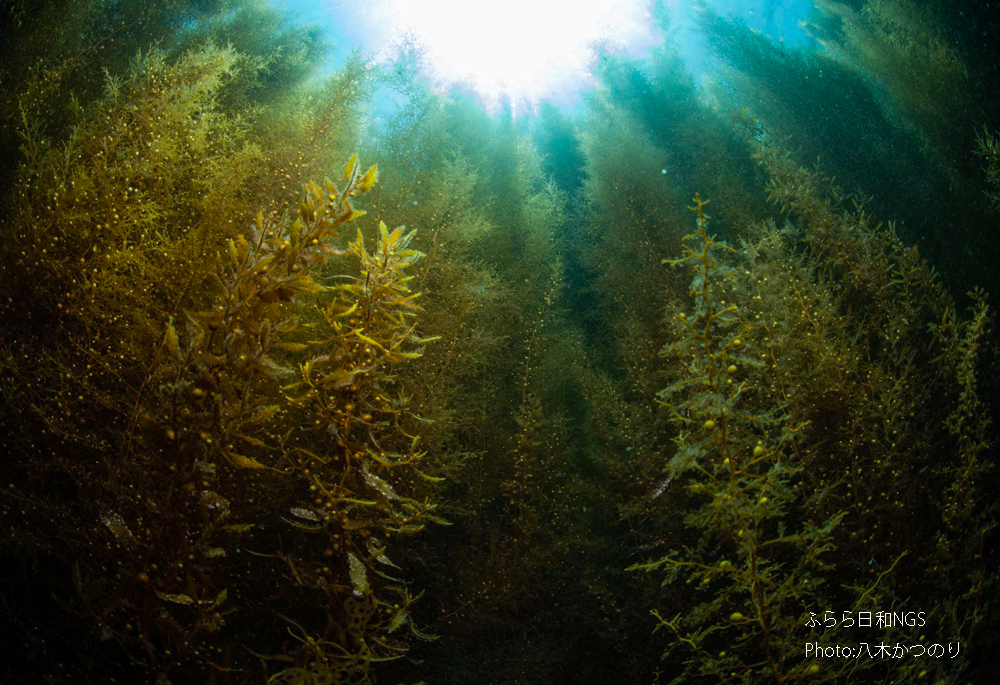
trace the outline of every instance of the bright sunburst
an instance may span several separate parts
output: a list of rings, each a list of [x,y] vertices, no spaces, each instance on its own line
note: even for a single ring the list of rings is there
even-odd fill
[[[649,43],[652,20],[645,0],[509,0],[503,2],[488,2],[481,0],[378,0],[368,3],[345,3],[338,0],[332,3],[336,15],[362,24],[358,28],[380,37],[383,44],[391,43],[404,33],[411,33],[428,49],[431,62],[438,77],[445,81],[468,81],[489,98],[504,92],[515,97],[538,98],[573,89],[589,79],[588,69],[594,42],[605,41],[632,48]]]

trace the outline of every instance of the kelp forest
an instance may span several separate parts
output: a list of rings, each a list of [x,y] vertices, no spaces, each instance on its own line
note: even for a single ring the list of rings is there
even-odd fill
[[[677,49],[670,3],[654,3],[649,17],[661,39],[645,58],[630,57],[608,45],[596,48],[592,83],[575,109],[503,96],[491,104],[462,83],[440,88],[420,41],[403,38],[378,56],[355,50],[336,60],[321,29],[264,0],[0,1],[0,195],[0,518],[2,682],[34,684],[488,685],[993,683],[1000,630],[997,439],[1000,152],[996,7],[896,0],[817,0],[804,28],[815,49],[788,48],[708,4],[695,3],[701,50],[697,69]]]

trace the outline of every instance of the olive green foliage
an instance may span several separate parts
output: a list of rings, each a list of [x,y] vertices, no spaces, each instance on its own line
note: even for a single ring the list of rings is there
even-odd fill
[[[673,597],[671,611],[655,611],[658,623],[674,634],[673,649],[687,650],[686,669],[676,682],[698,675],[707,681],[782,682],[806,677],[826,682],[868,682],[859,668],[888,669],[885,665],[804,662],[803,643],[839,639],[807,627],[808,612],[872,610],[918,604],[942,634],[962,635],[964,641],[989,640],[993,630],[984,608],[995,600],[996,588],[981,555],[998,513],[985,495],[992,473],[984,456],[992,444],[990,421],[978,385],[982,341],[991,324],[983,295],[974,293],[972,317],[961,320],[938,280],[914,248],[904,247],[890,227],[875,226],[858,202],[852,203],[823,174],[801,168],[780,148],[764,142],[756,155],[770,175],[769,194],[797,222],[780,231],[766,223],[736,251],[706,233],[703,205],[696,197],[699,224],[678,264],[694,263],[692,310],[675,315],[676,340],[663,349],[678,369],[661,395],[678,427],[675,450],[665,469],[674,482],[691,473],[682,490],[667,481],[664,507],[688,511],[683,528],[667,523],[662,530],[677,551],[633,568],[666,570],[666,582],[685,579],[691,590]],[[915,682],[936,671],[945,681],[973,674],[971,661],[959,658],[948,664],[893,665],[896,682]],[[916,640],[904,627],[897,639]]]
[[[635,127],[636,141],[647,147],[646,154],[669,186],[682,198],[689,197],[696,187],[710,190],[725,209],[725,224],[736,226],[762,208],[761,198],[745,190],[753,178],[752,167],[744,161],[745,143],[701,95],[694,79],[685,69],[683,59],[669,44],[656,50],[647,62],[630,61],[614,55],[601,55],[597,75],[603,87],[591,96],[589,116],[610,115]],[[666,37],[670,35],[669,23],[663,18],[659,27]],[[598,130],[587,127],[591,136]]]
[[[835,536],[838,579],[860,586],[865,563],[880,569],[896,568],[879,584],[883,603],[894,596],[919,602],[945,632],[973,639],[988,624],[980,606],[993,596],[979,549],[997,516],[984,494],[992,476],[983,456],[992,444],[990,421],[975,379],[981,372],[980,345],[991,324],[983,295],[973,292],[971,318],[962,320],[938,279],[914,247],[904,247],[890,226],[875,225],[858,201],[847,198],[822,173],[802,169],[777,147],[762,144],[757,156],[770,174],[770,197],[790,212],[798,226],[794,233],[768,228],[745,246],[750,263],[745,286],[769,347],[765,356],[771,367],[771,391],[797,421],[807,422],[800,448],[808,476],[805,485],[814,517],[848,512]],[[959,658],[949,665],[952,678],[970,665]],[[798,235],[809,248],[804,252],[795,249]]]
[[[666,469],[673,479],[694,472],[686,487],[696,509],[685,518],[691,533],[681,535],[674,545],[686,550],[633,568],[648,570],[665,567],[668,581],[681,578],[708,594],[703,603],[671,618],[654,612],[660,624],[675,634],[675,646],[692,649],[688,672],[721,681],[735,677],[741,682],[783,682],[807,677],[824,683],[866,678],[859,671],[872,663],[824,665],[807,661],[801,647],[814,641],[823,644],[830,638],[806,623],[815,607],[845,602],[846,611],[878,610],[883,576],[892,572],[904,552],[876,577],[858,580],[853,592],[838,587],[844,566],[835,562],[836,541],[848,512],[825,503],[830,494],[827,481],[810,476],[810,439],[830,429],[799,417],[825,418],[822,412],[803,412],[792,368],[810,376],[804,392],[825,387],[812,358],[789,363],[785,341],[807,340],[819,331],[819,310],[804,313],[815,329],[783,332],[801,313],[804,297],[822,310],[823,288],[803,283],[791,267],[776,282],[789,284],[794,297],[767,298],[775,272],[760,267],[761,244],[748,249],[749,269],[742,270],[735,251],[707,234],[703,203],[696,197],[699,224],[683,257],[672,264],[694,263],[693,312],[677,314],[678,339],[663,352],[687,370],[660,393],[679,427],[676,450]],[[772,228],[766,240],[780,242]],[[830,345],[832,335],[817,344]],[[827,313],[822,325],[835,318]]]
[[[971,108],[974,95],[966,86],[968,69],[943,30],[943,23],[931,6],[906,0],[871,0],[856,8],[845,2],[827,0],[816,4],[819,11],[812,26],[816,36],[835,57],[851,68],[859,71],[872,86],[879,104],[891,121],[914,132],[940,164],[948,165],[950,157],[968,134],[955,123]]]
[[[975,152],[982,162],[986,182],[988,187],[984,192],[994,209],[1000,208],[1000,142],[994,134],[990,132],[985,126],[977,135]]]
[[[277,147],[253,134],[245,118],[220,111],[215,100],[239,69],[235,52],[209,45],[184,55],[171,64],[160,51],[138,55],[126,76],[108,75],[106,97],[89,110],[77,110],[79,121],[63,144],[46,137],[30,107],[22,108],[20,132],[24,159],[13,195],[14,211],[3,226],[8,318],[14,328],[25,324],[38,337],[76,336],[77,343],[59,352],[93,368],[88,378],[102,389],[100,404],[110,404],[133,425],[135,410],[121,389],[124,356],[147,368],[165,316],[175,315],[212,272],[211,246],[251,219],[254,211],[243,200],[250,193],[277,195],[269,209],[278,209],[291,177],[279,166],[271,177],[267,162],[291,156],[293,145],[305,150],[295,155],[298,170],[313,161],[326,127],[320,107]],[[338,80],[356,75],[334,75],[327,106],[350,107],[358,98],[337,88]],[[67,414],[79,411],[67,397],[62,403]],[[134,389],[140,396],[149,389],[140,379]],[[93,387],[82,404],[93,405]]]
[[[349,245],[337,245],[336,228],[365,214],[351,207],[351,197],[372,191],[379,172],[348,161],[344,182],[300,191],[306,176],[323,176],[353,143],[359,129],[358,104],[367,92],[363,65],[357,55],[310,94],[294,91],[304,63],[289,61],[283,46],[247,45],[244,52],[195,37],[196,25],[178,48],[135,52],[128,67],[108,71],[100,99],[68,101],[67,114],[51,109],[59,81],[29,78],[17,101],[21,158],[2,230],[4,242],[3,426],[19,508],[3,553],[46,569],[18,581],[23,595],[47,584],[57,605],[32,618],[23,605],[5,619],[24,636],[29,654],[49,640],[62,640],[73,654],[74,679],[116,675],[136,681],[171,678],[225,680],[232,671],[283,672],[281,682],[300,682],[305,670],[350,682],[368,682],[370,665],[405,653],[409,637],[429,638],[410,619],[411,594],[391,557],[394,539],[446,521],[434,515],[426,486],[419,501],[406,495],[415,480],[432,487],[435,479],[416,467],[426,453],[395,369],[420,356],[421,338],[411,317],[419,311],[409,284],[420,253],[406,248],[414,234],[382,227],[371,249],[361,234]],[[250,29],[246,6],[210,33],[264,36]],[[286,93],[263,87],[273,69],[284,69]],[[301,358],[313,346],[327,346],[318,356]],[[300,60],[315,47],[300,44]]]
[[[623,361],[629,368],[627,376],[633,382],[648,384],[637,393],[648,398],[655,390],[654,375],[647,367],[664,341],[657,325],[665,301],[671,296],[661,290],[659,259],[670,252],[679,236],[672,229],[683,221],[683,201],[697,190],[716,196],[725,229],[740,225],[762,208],[763,198],[745,190],[754,173],[750,164],[728,162],[745,158],[746,144],[699,96],[693,79],[684,69],[679,56],[668,47],[657,50],[648,65],[611,55],[602,55],[597,72],[602,87],[590,94],[581,136],[586,175],[580,202],[581,230],[587,233],[587,243],[575,246],[579,265],[593,274],[594,289],[604,301],[587,328],[596,344],[591,352],[601,363],[602,370],[623,374]],[[660,18],[661,28],[666,36],[670,28],[665,18]]]
[[[388,472],[400,469],[430,479],[413,466],[423,455],[408,427],[405,395],[396,389],[392,367],[421,355],[410,346],[432,341],[418,338],[408,318],[416,309],[405,271],[421,254],[405,248],[413,235],[381,226],[376,251],[369,253],[361,233],[345,252],[329,245],[339,225],[363,215],[349,199],[370,190],[378,178],[377,166],[361,175],[355,155],[345,166],[343,191],[327,180],[325,191],[310,183],[293,222],[284,214],[258,212],[249,240],[242,233],[229,240],[227,257],[215,256],[216,292],[207,311],[188,314],[187,335],[181,335],[171,320],[152,366],[162,365],[155,378],[136,379],[141,422],[150,436],[127,435],[128,443],[114,445],[116,460],[73,464],[75,477],[101,490],[93,520],[79,519],[87,561],[71,567],[79,606],[108,638],[139,647],[149,669],[160,674],[209,667],[228,672],[233,656],[224,650],[226,617],[235,612],[224,578],[233,578],[223,559],[233,553],[237,539],[252,529],[259,545],[276,544],[266,529],[282,519],[309,534],[326,536],[326,550],[316,555],[289,546],[256,556],[276,559],[273,573],[291,572],[294,587],[310,588],[328,596],[325,619],[312,629],[282,614],[282,619],[299,630],[304,648],[264,658],[296,663],[296,668],[367,683],[369,663],[397,657],[407,646],[394,633],[409,622],[410,592],[375,565],[395,566],[384,553],[389,536],[417,533],[427,521],[446,523],[430,514],[434,505],[398,495]],[[277,351],[300,352],[311,345],[286,339],[299,327],[301,314],[286,309],[296,296],[330,291],[313,280],[313,270],[338,254],[358,261],[357,285],[340,285],[321,313],[334,337],[311,343],[332,347],[300,366],[301,381],[284,387],[284,392],[305,391],[274,405],[274,382],[293,373],[270,356]],[[307,426],[334,441],[341,451],[292,434],[260,435],[261,428],[287,406],[312,406]],[[99,578],[111,559],[93,554],[92,540],[111,535],[120,581],[111,588]],[[378,598],[368,575],[385,577],[392,604]],[[70,450],[92,449],[81,430]],[[59,464],[22,464],[41,474]],[[244,597],[252,596],[252,579],[237,590]],[[299,476],[304,488],[298,493],[286,481]],[[283,671],[283,682],[295,682],[294,669]],[[122,407],[108,407],[122,412],[120,421],[134,420]],[[74,326],[62,333],[73,344]],[[32,404],[31,410],[44,413],[46,405]],[[290,613],[294,605],[286,600],[281,611]],[[157,389],[141,394],[145,385],[155,383]],[[40,269],[36,262],[17,266]],[[354,594],[343,602],[345,588]]]
[[[416,269],[427,289],[428,327],[444,339],[429,352],[423,367],[429,374],[419,401],[424,416],[434,418],[460,396],[465,410],[428,429],[448,431],[435,440],[456,444],[456,430],[466,434],[461,444],[476,445],[491,441],[486,437],[513,425],[497,426],[492,418],[498,392],[504,392],[503,406],[516,407],[520,397],[506,363],[519,364],[531,324],[532,310],[548,291],[537,275],[551,273],[551,243],[559,224],[559,201],[541,181],[533,151],[519,141],[519,135],[509,128],[499,142],[497,129],[505,126],[481,118],[472,126],[455,125],[462,118],[482,117],[479,107],[460,96],[432,97],[407,61],[418,58],[406,52],[388,68],[388,81],[399,100],[399,110],[391,116],[375,150],[387,165],[396,159],[404,170],[422,170],[419,178],[393,171],[375,192],[375,210],[423,227],[414,242],[427,256]],[[492,155],[512,153],[510,185],[499,188],[494,175]],[[481,383],[498,383],[496,388],[484,388]]]
[[[229,3],[6,3],[1,28],[21,57],[3,65],[0,146],[18,159],[0,174],[8,211],[0,222],[0,443],[10,457],[0,505],[7,532],[0,548],[9,580],[0,596],[0,629],[17,634],[17,653],[0,670],[11,681],[195,683],[489,683],[986,681],[974,657],[996,644],[998,583],[988,556],[997,536],[990,366],[997,354],[988,296],[973,289],[965,316],[901,227],[872,219],[900,207],[934,222],[983,225],[982,170],[993,183],[991,128],[959,144],[933,131],[950,105],[918,103],[922,86],[865,72],[905,36],[909,71],[928,60],[953,74],[955,51],[898,3],[871,3],[854,28],[812,27],[838,54],[790,54],[740,25],[703,11],[713,70],[701,85],[667,44],[642,61],[602,53],[582,114],[484,103],[465,88],[436,89],[421,45],[405,37],[379,65],[356,52],[324,80],[313,77],[324,50],[320,34],[261,1]],[[806,661],[803,643],[833,644],[842,636],[807,626],[808,612],[924,610],[929,626],[881,633],[888,640],[962,641],[956,660],[844,663]],[[965,265],[989,244],[970,239],[939,253]],[[882,193],[875,201],[844,193],[827,172]],[[872,50],[850,50],[867,31],[881,37]],[[956,151],[956,171],[941,166],[944,149]],[[712,233],[699,192],[713,198]],[[653,15],[667,37],[670,23],[660,6]],[[822,153],[824,171],[800,163]]]
[[[534,133],[534,139],[539,150],[544,152],[543,170],[546,175],[551,177],[560,190],[571,196],[581,188],[584,179],[583,168],[585,162],[582,151],[578,132],[574,126],[574,121],[562,113],[559,108],[548,102],[543,102],[539,109],[538,121]]]
[[[804,159],[820,158],[829,171],[857,186],[868,188],[883,187],[899,166],[918,171],[890,195],[876,199],[894,212],[904,196],[909,202],[919,201],[920,193],[928,194],[940,175],[927,167],[927,161],[910,135],[899,129],[882,109],[877,94],[863,75],[825,51],[789,50],[743,24],[728,20],[712,12],[703,12],[700,21],[713,55],[718,59],[718,70],[709,86],[716,106],[721,110],[750,108],[754,115],[767,122],[772,134],[787,138]],[[823,102],[822,108],[814,107],[815,102]]]
[[[703,201],[695,195],[696,231],[686,238],[685,255],[669,263],[693,266],[691,314],[678,313],[678,338],[662,351],[684,369],[660,395],[679,427],[675,453],[666,468],[671,478],[679,480],[694,472],[684,485],[693,500],[686,522],[698,536],[675,543],[686,553],[671,553],[656,561],[635,566],[633,570],[666,569],[666,583],[681,578],[705,595],[704,602],[683,615],[668,617],[653,611],[661,625],[673,632],[677,643],[694,651],[688,673],[725,681],[782,683],[818,673],[802,651],[804,643],[817,640],[817,631],[802,622],[801,608],[825,603],[830,599],[821,592],[834,532],[844,515],[841,511],[816,525],[804,513],[800,488],[803,466],[795,454],[803,424],[794,424],[780,407],[755,406],[753,375],[762,362],[757,350],[742,341],[753,324],[742,319],[741,306],[728,298],[731,269],[725,265],[724,252],[736,252],[708,233]],[[837,682],[857,665],[848,664],[825,676],[824,682]],[[683,675],[673,682],[687,682]]]
[[[820,49],[789,49],[739,23],[705,10],[700,22],[716,60],[709,88],[716,107],[740,110],[748,106],[753,116],[767,122],[769,133],[809,161],[820,158],[825,169],[852,191],[860,187],[870,193],[869,210],[897,220],[903,241],[917,243],[958,293],[980,286],[994,287],[987,265],[995,259],[992,245],[981,232],[990,215],[988,203],[981,202],[981,167],[975,158],[976,130],[996,117],[995,99],[987,95],[990,66],[976,57],[983,54],[982,36],[967,34],[969,23],[959,12],[935,17],[933,9],[913,2],[822,3],[806,27]],[[950,232],[919,230],[926,225],[954,225]]]
[[[851,356],[865,363],[850,378],[861,386],[848,392],[849,398],[868,398],[851,411],[848,453],[853,457],[851,497],[860,509],[854,542],[867,550],[895,553],[909,549],[920,555],[922,563],[899,579],[901,596],[919,596],[944,629],[972,640],[983,628],[982,604],[991,602],[981,551],[984,537],[994,525],[996,512],[986,495],[991,476],[983,455],[993,445],[989,414],[976,391],[976,375],[981,375],[980,344],[991,324],[984,295],[971,292],[972,312],[966,321],[959,316],[934,275],[913,248],[905,248],[889,229],[868,226],[864,211],[856,209],[843,215],[832,241],[825,234],[817,243],[830,245],[824,260],[828,273],[837,274],[846,261],[852,266],[841,277],[840,311],[864,307],[869,317],[848,327],[856,340]],[[924,501],[937,514],[917,521],[910,511],[926,511]],[[960,661],[952,667],[959,673],[969,664]],[[935,487],[928,487],[930,474]]]
[[[235,81],[245,84],[266,81],[259,69],[264,67],[289,79],[305,77],[300,65],[298,73],[285,67],[303,55],[295,48],[308,44],[304,30],[290,28],[286,21],[277,21],[273,11],[253,0],[235,3],[199,2],[135,2],[126,4],[102,0],[24,3],[18,26],[5,27],[5,41],[14,57],[3,64],[3,81],[8,84],[24,84],[0,92],[0,147],[8,157],[16,154],[21,116],[26,109],[31,125],[43,130],[52,141],[63,142],[78,123],[74,108],[63,106],[70,99],[86,108],[105,96],[105,75],[121,76],[124,66],[138,53],[145,54],[158,47],[167,52],[170,61],[205,44],[207,38],[222,46],[239,43],[236,57],[241,68]],[[240,26],[240,35],[224,30],[220,16],[251,18]],[[246,101],[236,86],[225,99]],[[263,92],[256,92],[254,102],[259,105]]]
[[[599,105],[584,128],[583,147],[587,162],[584,192],[587,202],[581,212],[581,232],[586,231],[587,240],[575,243],[576,259],[590,274],[591,298],[582,303],[589,367],[581,382],[589,405],[584,428],[597,482],[614,482],[615,488],[597,487],[592,501],[603,519],[614,523],[603,542],[606,553],[643,546],[659,545],[660,531],[652,532],[649,517],[656,517],[649,498],[662,479],[656,456],[670,437],[654,400],[661,383],[656,354],[666,341],[659,323],[668,300],[678,296],[681,286],[670,283],[663,287],[661,257],[680,236],[668,228],[676,224],[680,190],[673,189],[670,177],[662,174],[659,152],[645,141],[640,123],[608,103],[605,115]],[[626,599],[612,592],[606,601],[619,605]]]
[[[233,535],[249,533],[262,544],[277,521],[324,540],[320,545],[288,541],[264,558],[277,558],[274,572],[290,571],[293,586],[326,595],[325,618],[317,627],[288,617],[294,605],[285,602],[280,615],[299,631],[303,646],[290,654],[267,657],[356,682],[367,682],[369,663],[405,652],[405,643],[387,635],[407,624],[410,595],[401,585],[389,583],[384,591],[392,594],[395,611],[373,591],[378,564],[394,566],[384,551],[389,535],[419,532],[434,506],[398,495],[388,471],[418,462],[417,436],[409,436],[401,455],[403,399],[393,393],[391,366],[420,356],[403,343],[420,343],[406,317],[414,308],[404,269],[420,255],[406,249],[402,228],[389,233],[382,223],[376,253],[368,253],[360,233],[346,253],[359,262],[358,285],[349,285],[322,307],[332,338],[312,342],[322,353],[299,366],[300,382],[283,386],[289,407],[306,406],[302,421],[319,439],[295,435],[292,421],[268,444],[258,428],[286,409],[282,404],[269,404],[264,381],[293,375],[270,356],[278,351],[301,352],[311,345],[287,339],[300,326],[296,316],[280,317],[283,302],[329,290],[314,282],[312,273],[337,251],[329,244],[339,226],[365,213],[351,207],[351,198],[370,190],[377,178],[377,166],[361,175],[355,156],[347,164],[343,191],[327,180],[325,191],[311,183],[294,221],[267,219],[260,212],[248,238],[240,234],[230,242],[227,258],[218,257],[216,277],[221,288],[210,311],[189,314],[189,335],[181,337],[171,322],[167,325],[161,432],[169,445],[160,464],[164,503],[142,516],[164,535],[175,535],[178,527],[187,531],[183,539],[149,539],[150,550],[141,556],[143,568],[183,568],[183,560],[225,558]],[[160,607],[146,639],[156,645],[164,623],[178,631],[168,653],[180,656],[192,648],[193,637],[219,630],[224,624],[216,610],[228,594],[207,562],[184,580],[139,570],[139,579],[152,585],[157,597],[176,604],[202,606],[194,625]],[[204,596],[217,596],[206,610]],[[235,496],[253,492],[250,502]],[[298,478],[300,487],[284,482]]]
[[[242,78],[220,96],[221,106],[230,110],[287,98],[300,85],[312,78],[316,65],[323,59],[326,46],[319,26],[298,24],[284,11],[262,0],[245,0],[226,4],[225,10],[201,16],[198,21],[182,30],[172,50],[181,51],[208,42],[231,47],[251,67],[241,71]]]
[[[423,168],[417,187],[407,174],[392,174],[375,190],[378,210],[424,227],[413,242],[427,255],[416,268],[426,289],[424,330],[442,337],[411,370],[421,376],[413,381],[415,406],[429,423],[422,432],[431,445],[440,446],[437,474],[448,474],[441,508],[454,523],[445,536],[427,535],[422,554],[439,585],[442,620],[435,630],[455,636],[423,650],[427,661],[446,683],[502,673],[511,681],[548,683],[572,669],[584,671],[571,652],[592,642],[607,607],[597,600],[607,582],[596,569],[572,570],[584,549],[594,551],[590,528],[601,515],[593,500],[607,496],[597,483],[584,484],[575,474],[590,457],[580,428],[586,424],[582,380],[590,375],[581,335],[568,321],[565,255],[573,248],[565,215],[568,196],[542,175],[543,163],[528,141],[529,128],[504,109],[491,119],[469,95],[458,90],[436,98],[423,89],[414,65],[421,58],[405,46],[385,76],[397,105],[375,147],[381,160],[397,160],[401,168]],[[547,645],[496,640],[496,631],[528,631]],[[592,606],[567,627],[562,606]],[[603,670],[610,667],[595,656],[588,662]],[[616,644],[605,638],[606,650],[616,651]],[[458,550],[452,544],[456,536],[464,541]]]
[[[148,371],[165,316],[172,315],[207,274],[206,246],[217,243],[231,219],[248,220],[248,210],[234,210],[263,157],[239,121],[215,111],[211,99],[232,72],[235,60],[232,52],[209,46],[168,65],[160,52],[138,57],[127,79],[109,77],[107,98],[85,114],[62,146],[44,137],[27,111],[21,129],[24,162],[12,196],[13,211],[3,226],[5,279],[8,289],[5,314],[13,334],[6,339],[15,347],[30,346],[32,340],[60,341],[24,361],[24,373],[54,380],[42,384],[38,400],[39,418],[47,421],[49,401],[57,403],[62,418],[77,424],[66,438],[101,446],[108,439],[100,425],[85,422],[95,403],[134,426],[138,396],[149,390],[142,378],[131,379],[126,367],[137,364]],[[58,382],[60,365],[87,369]],[[44,363],[48,354],[59,357]]]
[[[576,213],[577,229],[585,238],[572,244],[573,260],[588,277],[579,279],[589,293],[575,303],[584,321],[589,368],[583,380],[590,404],[586,429],[594,462],[606,478],[619,485],[600,494],[609,520],[617,520],[616,536],[627,538],[629,546],[652,548],[663,544],[661,533],[649,521],[670,517],[651,496],[664,480],[656,455],[669,443],[670,429],[653,400],[663,381],[656,353],[669,341],[660,323],[664,309],[681,295],[685,286],[677,280],[664,283],[660,259],[674,251],[685,216],[684,201],[697,186],[718,188],[724,231],[742,223],[764,199],[746,191],[745,179],[754,176],[750,165],[728,165],[723,159],[746,154],[745,143],[734,134],[726,121],[697,99],[693,81],[680,69],[677,57],[665,51],[656,55],[650,68],[607,55],[598,73],[605,87],[589,95],[588,111],[581,130],[586,176]]]
[[[584,189],[587,201],[584,230],[593,227],[600,232],[588,237],[592,248],[580,250],[578,261],[597,278],[596,289],[603,301],[599,319],[590,326],[595,338],[595,355],[604,355],[610,368],[627,377],[630,383],[648,383],[651,375],[646,368],[661,345],[656,325],[664,303],[663,293],[650,285],[660,279],[659,259],[675,236],[661,227],[672,225],[677,203],[671,202],[679,192],[661,172],[663,151],[647,142],[642,132],[642,124],[626,112],[618,111],[613,104],[597,102],[593,107],[593,118],[586,127],[583,142],[587,173]],[[638,395],[650,396],[654,387],[636,388]]]

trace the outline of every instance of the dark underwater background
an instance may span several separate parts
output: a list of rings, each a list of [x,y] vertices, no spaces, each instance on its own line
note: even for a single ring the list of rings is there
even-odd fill
[[[1000,640],[997,453],[1000,137],[997,3],[900,0],[649,4],[649,48],[596,44],[587,83],[567,99],[492,94],[436,77],[430,50],[411,34],[373,52],[341,2],[333,19],[256,0],[2,0],[0,13],[0,460],[0,683],[414,684],[993,683]]]

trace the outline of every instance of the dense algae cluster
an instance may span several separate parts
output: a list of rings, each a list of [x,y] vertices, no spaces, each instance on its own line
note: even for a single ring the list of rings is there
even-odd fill
[[[996,373],[994,246],[979,235],[996,221],[999,105],[963,34],[940,32],[931,9],[901,0],[821,1],[807,29],[824,51],[789,52],[744,25],[703,9],[699,20],[713,57],[713,78],[696,81],[667,41],[644,61],[603,53],[582,112],[571,116],[548,104],[514,117],[510,102],[491,115],[473,92],[431,88],[421,47],[405,40],[381,67],[356,54],[322,79],[315,73],[325,48],[318,34],[262,2],[119,3],[5,3],[2,29],[12,48],[1,89],[4,212],[0,226],[0,439],[8,467],[0,494],[5,582],[0,594],[0,633],[15,637],[0,669],[4,682],[239,683],[972,683],[990,682],[988,656],[997,646]],[[892,646],[886,656],[816,658],[816,648],[858,649],[861,644]],[[923,616],[860,629],[859,616]],[[657,3],[653,15],[669,36],[669,14]],[[396,103],[375,117],[375,100]]]

